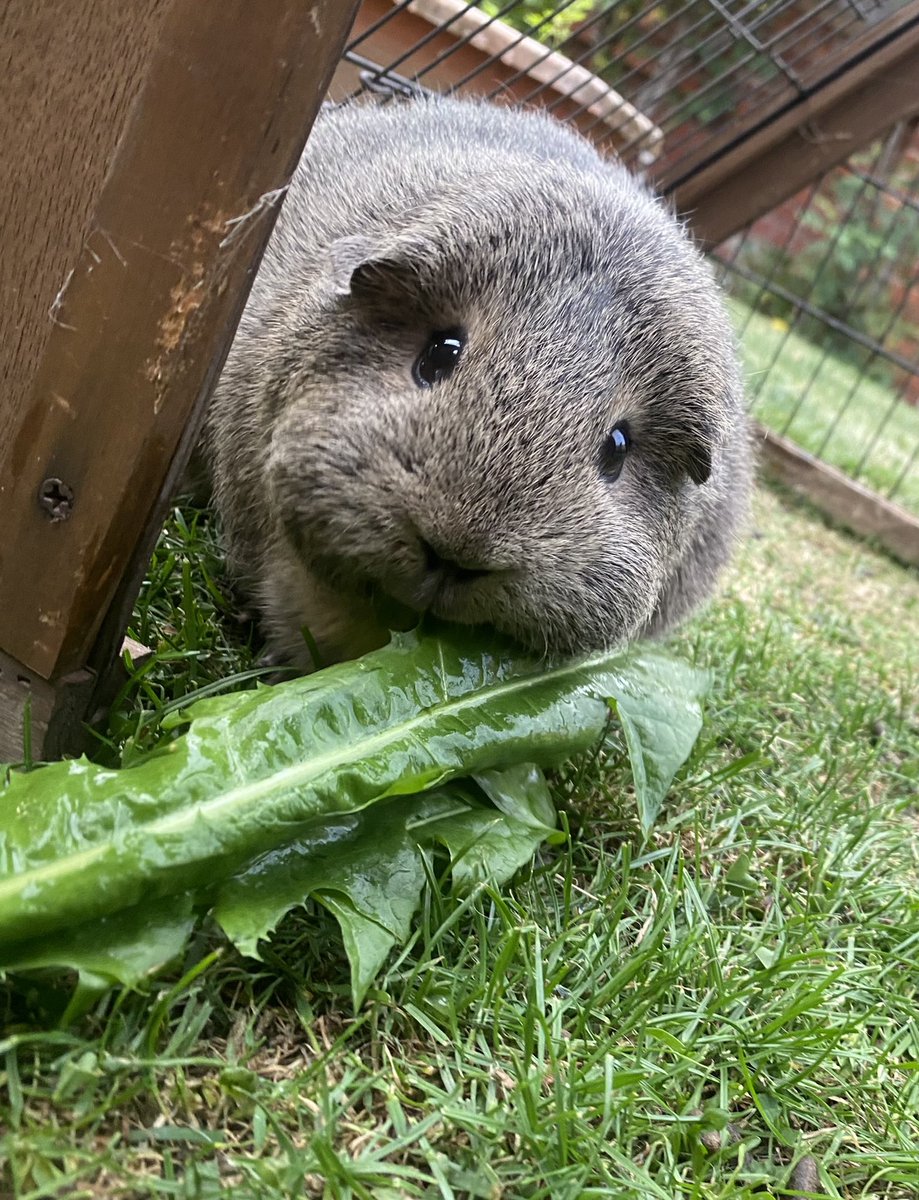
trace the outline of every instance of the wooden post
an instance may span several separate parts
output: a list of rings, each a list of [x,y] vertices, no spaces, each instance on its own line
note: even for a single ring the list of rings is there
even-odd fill
[[[882,547],[891,555],[907,565],[919,568],[919,518],[895,503],[873,492],[831,465],[823,462],[780,435],[758,427],[761,466],[766,473],[812,503],[838,524]]]
[[[50,756],[69,746],[92,689],[91,680],[111,657],[172,489],[194,441],[203,402],[216,381],[283,194],[340,55],[357,3],[330,0],[276,0],[269,15],[246,0],[137,0],[129,6],[114,0],[10,0],[0,15],[0,38],[11,66],[0,85],[0,224],[5,234],[0,272],[0,761],[21,758],[23,717],[31,704],[33,756]]]

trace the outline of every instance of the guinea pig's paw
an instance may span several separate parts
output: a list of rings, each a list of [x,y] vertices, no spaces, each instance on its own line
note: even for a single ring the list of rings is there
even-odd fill
[[[277,647],[272,649],[266,649],[258,659],[256,664],[259,669],[265,668],[278,667],[285,665],[285,656],[283,651]]]
[[[243,606],[238,608],[234,608],[230,614],[230,618],[235,625],[242,628],[253,625],[257,621],[258,617],[257,613],[254,609],[247,606]]]
[[[289,662],[288,656],[281,648],[269,648],[258,658],[256,666],[266,672],[262,677],[262,682],[273,685],[283,682],[300,672],[302,668]]]

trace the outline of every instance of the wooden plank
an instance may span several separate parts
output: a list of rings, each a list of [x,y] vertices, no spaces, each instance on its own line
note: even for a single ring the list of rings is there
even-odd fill
[[[54,760],[68,754],[77,754],[89,749],[93,739],[84,722],[106,714],[111,703],[128,678],[121,656],[102,679],[88,669],[79,670],[50,683],[0,651],[0,764],[5,765]],[[124,638],[121,652],[129,655],[135,668],[140,667],[154,652],[130,638]]]
[[[77,259],[91,214],[131,107],[138,95],[170,0],[82,0],[9,0],[0,7],[0,225],[3,232],[3,252],[0,256],[0,447],[8,446],[28,400],[38,366],[55,326],[48,314],[55,297]]]
[[[799,88],[788,82],[771,100],[769,113],[756,112],[741,123],[731,126],[705,141],[695,154],[674,160],[663,159],[651,172],[659,189],[672,193],[711,169],[713,173],[706,177],[713,186],[795,129],[801,120],[794,106],[808,103],[811,120],[820,115],[821,105],[829,106],[850,88],[857,87],[876,67],[876,62],[895,61],[903,35],[908,34],[919,17],[919,0],[909,0],[901,9],[866,27],[852,40],[830,52],[805,74]]]
[[[196,0],[174,0],[161,25],[143,86],[119,143],[72,272],[58,275],[41,300],[54,322],[26,404],[3,407],[11,430],[0,451],[0,645],[15,660],[47,679],[68,674],[85,664],[105,615],[136,558],[138,540],[157,523],[166,478],[194,434],[195,418],[219,371],[282,195],[340,53],[357,2],[278,0],[268,21],[260,7],[238,0],[203,6]],[[97,36],[93,10],[68,53],[79,62],[81,45]],[[40,184],[34,202],[44,202]]]
[[[914,566],[919,566],[919,518],[893,502],[882,497],[851,479],[842,472],[809,454],[787,439],[771,432],[759,429],[762,465],[767,473],[808,500],[842,526],[877,543],[902,562]]]
[[[91,671],[79,670],[51,685],[0,650],[0,763],[19,765],[59,758],[63,753],[78,749],[80,723],[89,703],[96,680]]]
[[[899,14],[896,31],[877,32],[877,43],[849,70],[840,69],[825,76],[767,122],[745,132],[720,153],[709,153],[675,179],[661,178],[658,185],[672,194],[677,209],[686,216],[696,238],[702,246],[713,247],[783,202],[827,170],[850,157],[857,150],[887,132],[895,123],[919,114],[919,1]]]

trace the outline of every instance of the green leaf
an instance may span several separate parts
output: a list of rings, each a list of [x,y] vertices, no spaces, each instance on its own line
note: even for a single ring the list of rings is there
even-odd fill
[[[462,888],[484,879],[500,885],[529,860],[554,826],[555,817],[544,778],[538,768],[529,765],[487,775],[488,794],[500,807],[496,809],[477,799],[473,791],[456,785],[409,799],[394,797],[360,813],[318,826],[313,835],[265,856],[220,889],[213,913],[240,951],[258,957],[258,942],[270,933],[287,912],[313,895],[339,919],[350,964],[354,1004],[358,1006],[393,946],[406,941],[427,875],[424,856],[440,845],[450,855],[454,885]]]
[[[754,893],[760,891],[762,885],[751,873],[752,858],[751,854],[745,852],[740,854],[736,860],[730,867],[725,876],[725,883],[728,890],[741,893]]]
[[[195,923],[192,895],[181,893],[147,905],[141,905],[20,943],[7,951],[0,964],[8,972],[71,969],[77,973],[77,982],[60,1022],[64,1026],[85,1013],[100,996],[114,984],[133,986],[168,964],[182,952]]]
[[[645,652],[632,657],[629,669],[617,681],[609,696],[611,706],[621,721],[632,768],[642,828],[647,834],[656,819],[675,773],[688,757],[702,727],[701,699],[711,687],[711,675],[660,654]]]
[[[64,967],[78,971],[89,985],[101,989],[105,984],[118,983],[133,985],[171,961],[182,951],[195,922],[192,896],[186,892],[156,902],[126,909],[82,925],[76,925],[20,943],[4,955],[2,967],[12,970]]]
[[[800,1139],[790,1125],[787,1119],[784,1105],[776,1097],[764,1092],[759,1092],[757,1099],[757,1104],[771,1131],[782,1146],[791,1147],[796,1145]]]
[[[552,805],[537,765],[553,764],[597,744],[608,726],[611,702],[623,721],[643,821],[647,825],[698,732],[704,676],[655,652],[604,652],[566,663],[536,663],[498,639],[467,630],[438,636],[416,633],[398,636],[380,651],[279,686],[203,700],[171,719],[171,739],[133,766],[111,771],[81,759],[14,776],[0,795],[0,966],[70,965],[91,980],[133,982],[180,951],[196,913],[210,908],[238,947],[252,954],[285,913],[313,894],[337,913],[352,962],[354,994],[360,998],[393,943],[405,940],[427,876],[424,857],[440,846],[451,859],[454,884],[507,879],[554,829]]]

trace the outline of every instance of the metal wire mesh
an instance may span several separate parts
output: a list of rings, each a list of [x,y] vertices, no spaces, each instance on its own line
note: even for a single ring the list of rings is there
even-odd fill
[[[779,0],[611,0],[607,3],[587,3],[583,0],[478,0],[477,4],[448,0],[404,0],[363,7],[370,13],[345,53],[371,83],[395,75],[416,86],[505,97],[511,92],[517,102],[542,104],[600,138],[604,117],[590,114],[590,103],[565,104],[572,83],[587,71],[643,114],[664,136],[664,154],[657,171],[678,172],[679,164],[713,136],[802,92],[807,72],[834,51],[847,46],[873,22],[902,7],[906,0]],[[623,141],[608,137],[621,157],[638,165],[648,165],[649,136],[638,133]],[[405,21],[398,51],[374,62],[373,50],[383,29]],[[543,51],[524,68],[504,69],[507,61],[534,40],[544,44]],[[513,41],[495,41],[495,33],[513,27]],[[533,71],[548,64],[548,73]],[[480,48],[473,60],[469,48]]]
[[[873,24],[903,8],[907,0],[482,0],[365,0],[345,61],[352,70],[338,94],[363,86],[395,93],[429,89],[483,95],[501,102],[543,106],[654,179],[678,179],[683,164],[804,94],[817,75],[854,50]],[[713,253],[733,302],[749,363],[751,403],[762,422],[919,514],[919,278],[914,247],[919,244],[919,135],[903,129],[837,168]]]
[[[897,128],[884,140],[821,177],[805,191],[714,251],[725,283],[733,297],[750,369],[750,390],[754,411],[764,423],[882,494],[919,514],[919,255],[919,138],[913,129]]]

